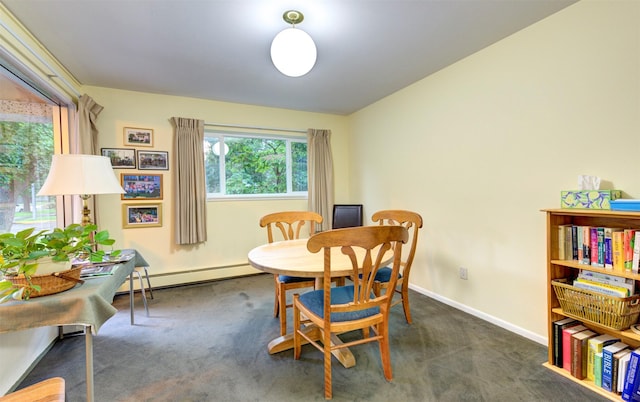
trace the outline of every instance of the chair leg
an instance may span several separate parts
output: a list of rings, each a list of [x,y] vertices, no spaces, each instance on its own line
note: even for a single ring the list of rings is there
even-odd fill
[[[408,324],[412,324],[412,319],[409,306],[408,285],[409,284],[403,282],[401,290],[402,305],[403,307],[405,317]]]
[[[148,267],[144,266],[143,268],[145,273],[146,281],[147,281],[148,289],[150,296],[151,299],[154,299],[153,292],[148,272]]]
[[[300,328],[301,322],[299,309],[297,308],[296,303],[298,296],[299,295],[295,294],[293,304],[294,304],[293,309],[293,317],[294,321],[293,330],[293,337],[294,345],[293,349],[294,353],[294,359],[299,361],[301,353],[301,335],[297,332]]]
[[[274,317],[278,317],[279,313],[279,293],[278,295],[279,288],[277,278],[274,274],[274,292],[275,296],[274,305],[274,311],[273,315]]]
[[[279,310],[280,328],[280,332],[283,337],[286,333],[287,327],[287,314],[286,310],[287,306],[286,297],[286,290],[284,285],[281,285],[278,290],[279,298]]]
[[[381,337],[379,340],[379,346],[383,369],[384,375],[387,380],[391,381],[393,377],[392,373],[392,369],[390,355],[389,339],[388,326],[383,323],[377,324],[378,333]]]
[[[331,349],[331,342],[327,341],[327,336],[331,336],[325,334],[325,341],[323,341],[324,351],[324,387],[325,399],[332,399],[332,381],[331,362],[332,356]]]

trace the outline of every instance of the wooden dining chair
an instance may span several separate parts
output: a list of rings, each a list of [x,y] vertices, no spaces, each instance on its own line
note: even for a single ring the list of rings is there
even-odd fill
[[[316,224],[322,223],[323,217],[315,212],[307,211],[285,211],[270,214],[263,216],[260,220],[260,227],[267,227],[268,242],[271,243],[277,240],[291,240],[300,238],[301,231],[304,226],[309,223],[308,234],[312,236],[315,232]],[[275,292],[274,313],[274,317],[279,317],[280,321],[280,331],[282,336],[286,334],[287,323],[286,308],[292,306],[292,304],[287,304],[286,297],[286,292],[290,290],[309,287],[313,288],[315,283],[314,278],[304,278],[282,275],[274,275]]]
[[[393,249],[392,275],[390,281],[391,286],[395,285],[397,274],[400,268],[402,245],[408,238],[407,229],[401,226],[366,226],[333,230],[317,234],[309,239],[307,245],[308,250],[314,253],[324,250],[323,288],[301,294],[294,294],[294,359],[300,359],[302,338],[324,353],[324,391],[326,399],[332,399],[332,385],[331,362],[332,352],[339,349],[374,341],[378,341],[384,375],[387,380],[392,380],[392,370],[390,356],[388,320],[391,299],[389,291],[377,297],[372,291],[375,274],[380,269],[386,254]],[[331,248],[339,248],[341,253],[349,257],[352,265],[352,277],[354,281],[352,285],[335,287],[331,286]],[[339,334],[362,329],[362,337],[348,342],[331,343],[331,334]],[[309,325],[315,326],[320,333],[321,345],[309,331]],[[357,248],[363,249],[365,253],[356,253]]]
[[[0,397],[0,402],[65,402],[65,382],[63,378],[59,377],[53,377],[55,378],[50,378]]]
[[[402,303],[405,316],[407,323],[411,324],[412,320],[410,312],[408,290],[410,270],[415,256],[419,230],[423,225],[422,217],[417,213],[411,211],[401,210],[382,210],[374,213],[372,217],[373,222],[379,222],[380,225],[400,225],[408,229],[410,240],[410,246],[403,249],[404,254],[401,263],[401,267],[395,285],[391,286],[390,278],[391,280],[392,269],[387,266],[377,271],[373,289],[376,295],[380,295],[384,289],[393,289],[392,299],[396,292],[400,295],[400,299],[392,302],[392,306],[397,304]]]

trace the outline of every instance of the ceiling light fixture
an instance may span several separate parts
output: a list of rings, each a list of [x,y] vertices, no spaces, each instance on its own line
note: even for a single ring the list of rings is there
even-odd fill
[[[271,48],[271,58],[274,65],[282,74],[291,77],[299,77],[305,75],[312,69],[315,64],[317,55],[317,50],[313,39],[305,32],[294,26],[303,21],[304,17],[301,12],[294,10],[288,10],[283,15],[283,20],[293,26],[284,30],[277,34],[272,43]]]

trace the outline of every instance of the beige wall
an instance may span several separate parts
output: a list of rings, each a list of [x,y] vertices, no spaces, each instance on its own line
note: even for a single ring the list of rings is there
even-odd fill
[[[350,121],[353,197],[363,199],[367,215],[380,208],[407,208],[421,212],[425,222],[410,282],[416,287],[454,304],[541,340],[546,336],[545,216],[540,209],[559,207],[559,191],[576,188],[578,174],[597,175],[625,193],[626,197],[640,198],[638,174],[640,141],[640,5],[638,1],[582,1],[413,85],[354,114]],[[469,280],[459,280],[459,267],[467,267]]]
[[[121,199],[116,195],[99,196],[99,221],[101,229],[107,229],[116,240],[118,247],[138,249],[151,265],[152,284],[158,286],[197,281],[258,272],[247,266],[247,254],[250,249],[266,241],[266,232],[258,224],[259,218],[266,213],[282,210],[307,210],[307,200],[212,201],[207,204],[208,242],[195,246],[176,246],[174,238],[173,207],[173,128],[169,120],[172,117],[202,118],[205,122],[292,129],[327,128],[332,130],[332,144],[336,173],[336,200],[348,200],[348,164],[347,117],[236,104],[93,87],[86,87],[82,89],[104,108],[97,120],[100,147],[123,148],[123,127],[135,127],[150,128],[154,130],[154,147],[137,149],[169,151],[169,171],[141,171],[151,173],[160,173],[164,175],[163,226],[159,228],[122,229]],[[115,169],[117,175],[139,171],[128,169]]]

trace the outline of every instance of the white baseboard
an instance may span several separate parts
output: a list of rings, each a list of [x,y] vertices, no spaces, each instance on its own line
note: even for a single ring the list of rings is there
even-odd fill
[[[548,339],[530,331],[514,325],[510,323],[465,305],[439,295],[427,290],[411,284],[410,283],[409,288],[419,293],[474,316],[531,340],[548,347]]]

